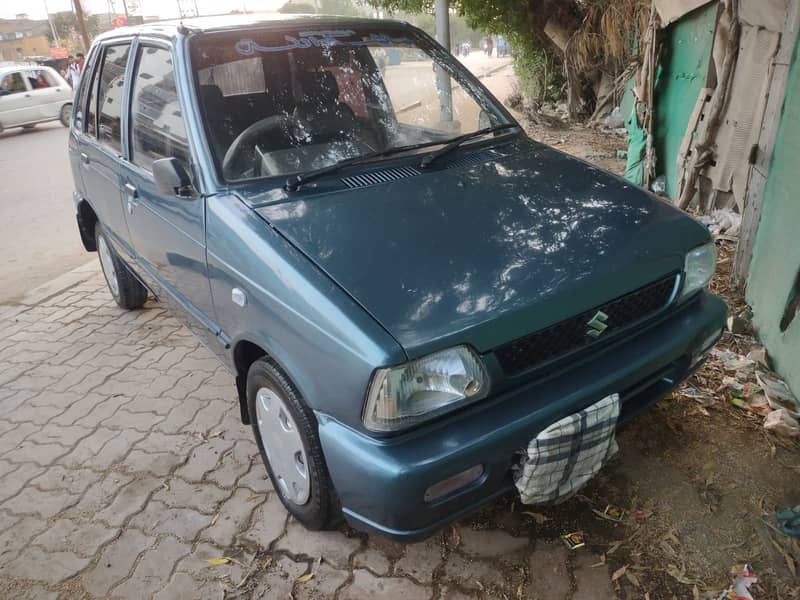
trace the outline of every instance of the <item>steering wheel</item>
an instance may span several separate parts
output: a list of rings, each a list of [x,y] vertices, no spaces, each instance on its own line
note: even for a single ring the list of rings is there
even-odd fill
[[[249,126],[236,137],[229,147],[224,156],[222,166],[224,176],[229,179],[236,179],[233,169],[245,151],[254,149],[257,141],[264,138],[280,135],[282,139],[293,145],[298,137],[293,134],[300,129],[299,121],[293,117],[285,115],[275,115],[257,121]],[[273,141],[277,138],[273,137]]]

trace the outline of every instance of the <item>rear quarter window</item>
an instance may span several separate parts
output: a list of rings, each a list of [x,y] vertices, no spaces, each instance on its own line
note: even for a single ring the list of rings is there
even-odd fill
[[[130,52],[130,44],[108,46],[106,50],[100,72],[97,91],[98,101],[98,139],[100,143],[117,153],[121,153],[121,124],[125,84],[125,74]]]
[[[76,93],[74,127],[79,130],[83,130],[84,126],[84,110],[91,85],[94,81],[92,76],[96,57],[96,52],[91,52],[84,68],[83,76],[81,77],[79,87]],[[94,117],[94,110],[91,110],[92,120]]]

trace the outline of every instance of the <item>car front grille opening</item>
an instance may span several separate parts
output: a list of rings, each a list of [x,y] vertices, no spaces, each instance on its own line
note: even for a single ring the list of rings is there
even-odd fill
[[[544,363],[582,349],[603,340],[611,338],[615,333],[656,314],[670,303],[673,298],[679,275],[673,274],[637,290],[549,327],[506,344],[495,349],[495,354],[505,372],[512,375],[532,369]]]

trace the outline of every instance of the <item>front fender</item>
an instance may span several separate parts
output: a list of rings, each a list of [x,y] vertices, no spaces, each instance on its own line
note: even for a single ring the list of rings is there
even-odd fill
[[[231,340],[231,353],[239,341],[246,340],[264,350],[288,376],[311,408],[331,415],[357,429],[362,429],[361,412],[366,389],[373,370],[378,366],[401,363],[406,357],[401,347],[366,311],[236,196],[210,196],[207,201],[207,242],[209,278],[216,314],[224,336]],[[246,299],[244,307],[237,305],[232,298],[234,287],[242,291]]]

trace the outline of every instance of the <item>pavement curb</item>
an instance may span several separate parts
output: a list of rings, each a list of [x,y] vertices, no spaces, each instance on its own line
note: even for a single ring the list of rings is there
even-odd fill
[[[49,282],[28,291],[19,299],[8,302],[7,305],[19,305],[29,307],[35,306],[54,296],[91,278],[100,271],[99,261],[94,259],[57,277]]]

